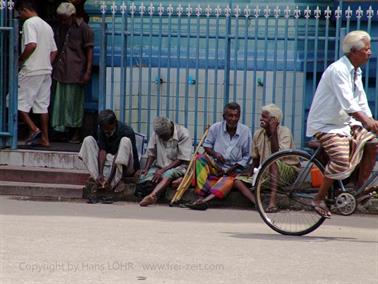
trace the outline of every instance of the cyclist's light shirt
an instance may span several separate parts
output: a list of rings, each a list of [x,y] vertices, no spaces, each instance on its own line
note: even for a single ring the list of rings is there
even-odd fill
[[[360,68],[357,69],[357,76],[355,76],[355,69],[347,57],[344,56],[329,66],[325,71],[322,76],[314,96],[308,117],[307,124],[307,129],[306,136],[313,136],[316,132],[340,134],[350,136],[351,125],[361,125],[361,123],[354,119],[349,114],[361,111],[371,118],[372,114],[368,106],[367,97],[362,84],[362,72]]]

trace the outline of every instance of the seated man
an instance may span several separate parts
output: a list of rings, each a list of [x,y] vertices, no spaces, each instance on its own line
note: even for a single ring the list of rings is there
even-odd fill
[[[235,176],[243,170],[248,164],[250,156],[251,134],[250,129],[239,122],[241,109],[239,104],[233,102],[225,105],[223,115],[224,120],[216,123],[211,126],[203,145],[206,154],[199,155],[196,160],[196,194],[200,195],[200,198],[192,204],[187,204],[188,209],[203,210],[207,209],[207,202],[214,198],[223,198],[229,193],[233,186]]]
[[[131,176],[137,173],[140,167],[136,145],[135,134],[131,127],[117,120],[116,116],[112,110],[107,109],[100,112],[98,118],[98,142],[91,136],[87,136],[84,140],[78,156],[85,164],[91,176],[95,181],[98,187],[109,190],[115,189],[122,177]]]
[[[371,55],[371,39],[368,33],[361,31],[352,31],[345,36],[342,47],[345,55],[328,67],[323,74],[316,90],[307,120],[307,136],[315,136],[329,157],[329,161],[325,168],[324,177],[318,193],[312,203],[316,211],[323,217],[330,218],[331,214],[324,201],[328,191],[334,180],[348,178],[359,164],[358,178],[355,184],[356,188],[361,187],[370,175],[375,163],[377,152],[377,144],[367,142],[373,140],[378,132],[378,121],[373,119],[361,78],[361,66],[366,63]]]
[[[251,152],[252,164],[246,175],[242,174],[236,177],[234,185],[241,193],[253,203],[255,203],[255,198],[251,191],[253,174],[254,168],[258,168],[270,155],[280,150],[290,149],[295,147],[290,129],[284,126],[280,125],[282,113],[279,107],[273,104],[263,106],[260,121],[261,128],[256,131],[253,136],[253,140]],[[299,161],[285,161],[285,163],[271,166],[272,176],[276,176],[285,173],[287,179],[295,178],[296,174],[295,167],[292,165],[297,165]],[[276,192],[277,188],[272,188],[269,204],[265,211],[268,213],[273,213],[277,211],[276,200]]]
[[[155,186],[153,190],[149,195],[145,196],[139,204],[141,206],[147,206],[156,203],[159,195],[162,192],[169,186],[172,180],[182,177],[186,171],[188,163],[191,159],[192,146],[192,142],[189,130],[182,126],[174,123],[167,118],[163,117],[156,117],[153,122],[154,133],[152,135],[148,144],[147,151],[148,158],[144,169],[141,173],[139,184],[149,181],[153,182]]]

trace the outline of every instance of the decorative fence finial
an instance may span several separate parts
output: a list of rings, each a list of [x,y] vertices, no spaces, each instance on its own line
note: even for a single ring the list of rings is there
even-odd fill
[[[278,19],[280,15],[281,10],[280,10],[279,6],[275,6],[277,7],[274,9],[274,15],[276,19]]]
[[[206,16],[209,17],[210,17],[211,13],[212,15],[212,10],[210,6],[208,5],[206,9],[205,10]]]
[[[316,10],[314,10],[314,14],[316,19],[319,19],[321,15],[321,10],[319,9],[319,5],[318,7],[317,5]]]
[[[342,16],[342,9],[341,11],[340,7],[339,5],[335,11],[335,18],[338,19]]]
[[[362,19],[361,18],[363,15],[363,9],[362,11],[361,7],[360,5],[356,11],[356,16],[358,19]]]
[[[261,10],[260,11],[258,4],[254,10],[255,19],[256,18],[258,18]]]
[[[189,18],[192,14],[192,12],[193,10],[190,4],[188,4],[188,7],[186,9],[186,14]]]
[[[169,4],[169,6],[167,8],[167,14],[170,16],[172,16],[174,9],[172,5],[173,4]]]
[[[201,9],[200,5],[198,5],[195,10],[197,18],[198,17],[200,17],[202,13],[202,7]]]
[[[107,4],[106,6],[105,1],[103,1],[100,7],[101,13],[104,14],[105,14],[107,9]]]
[[[124,15],[127,10],[127,7],[125,3],[123,1],[122,4],[120,7],[121,14]]]
[[[271,11],[268,5],[267,5],[265,9],[264,10],[264,14],[265,18],[268,18],[270,15],[270,11]]]

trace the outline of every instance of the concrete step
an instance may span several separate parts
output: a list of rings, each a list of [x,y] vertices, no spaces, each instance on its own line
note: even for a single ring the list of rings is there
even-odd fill
[[[86,169],[82,161],[78,157],[78,153],[74,152],[48,151],[35,150],[31,149],[24,150],[20,149],[16,150],[5,149],[0,151],[0,165],[31,167],[39,167],[52,168],[65,169],[84,170]]]
[[[12,195],[34,197],[44,197],[62,199],[60,198],[71,199],[76,199],[82,197],[82,190],[83,186],[79,185],[56,184],[42,183],[22,182],[4,181],[0,181],[0,195]]]
[[[69,184],[84,185],[89,177],[88,171],[84,170],[58,169],[45,168],[37,167],[27,167],[5,166],[0,166],[0,181],[28,182],[35,183],[41,183],[64,184]]]

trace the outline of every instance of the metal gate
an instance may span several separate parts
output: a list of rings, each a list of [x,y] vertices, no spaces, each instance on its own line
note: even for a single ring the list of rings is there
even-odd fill
[[[305,139],[304,132],[307,114],[316,87],[322,73],[328,65],[341,56],[340,43],[344,35],[352,29],[364,29],[371,34],[373,51],[378,53],[378,28],[371,25],[378,22],[378,12],[371,7],[336,7],[299,7],[243,6],[236,5],[220,7],[182,5],[174,3],[163,5],[123,2],[119,1],[111,2],[107,1],[97,8],[98,17],[93,17],[92,25],[96,31],[98,41],[97,58],[99,67],[99,108],[111,108],[118,112],[120,118],[133,126],[138,132],[150,134],[152,119],[157,115],[163,115],[188,127],[194,135],[194,144],[206,126],[220,119],[224,102],[237,101],[242,105],[242,122],[247,124],[254,131],[258,126],[261,106],[270,102],[278,104],[284,112],[283,123],[292,130],[297,145],[302,146]],[[377,58],[375,54],[364,69],[364,84],[373,113],[378,117],[378,77]]]
[[[17,147],[17,90],[18,86],[17,83],[18,79],[17,75],[18,43],[18,21],[13,19],[13,15],[14,1],[0,1],[0,148],[6,147],[10,147],[14,149]]]

